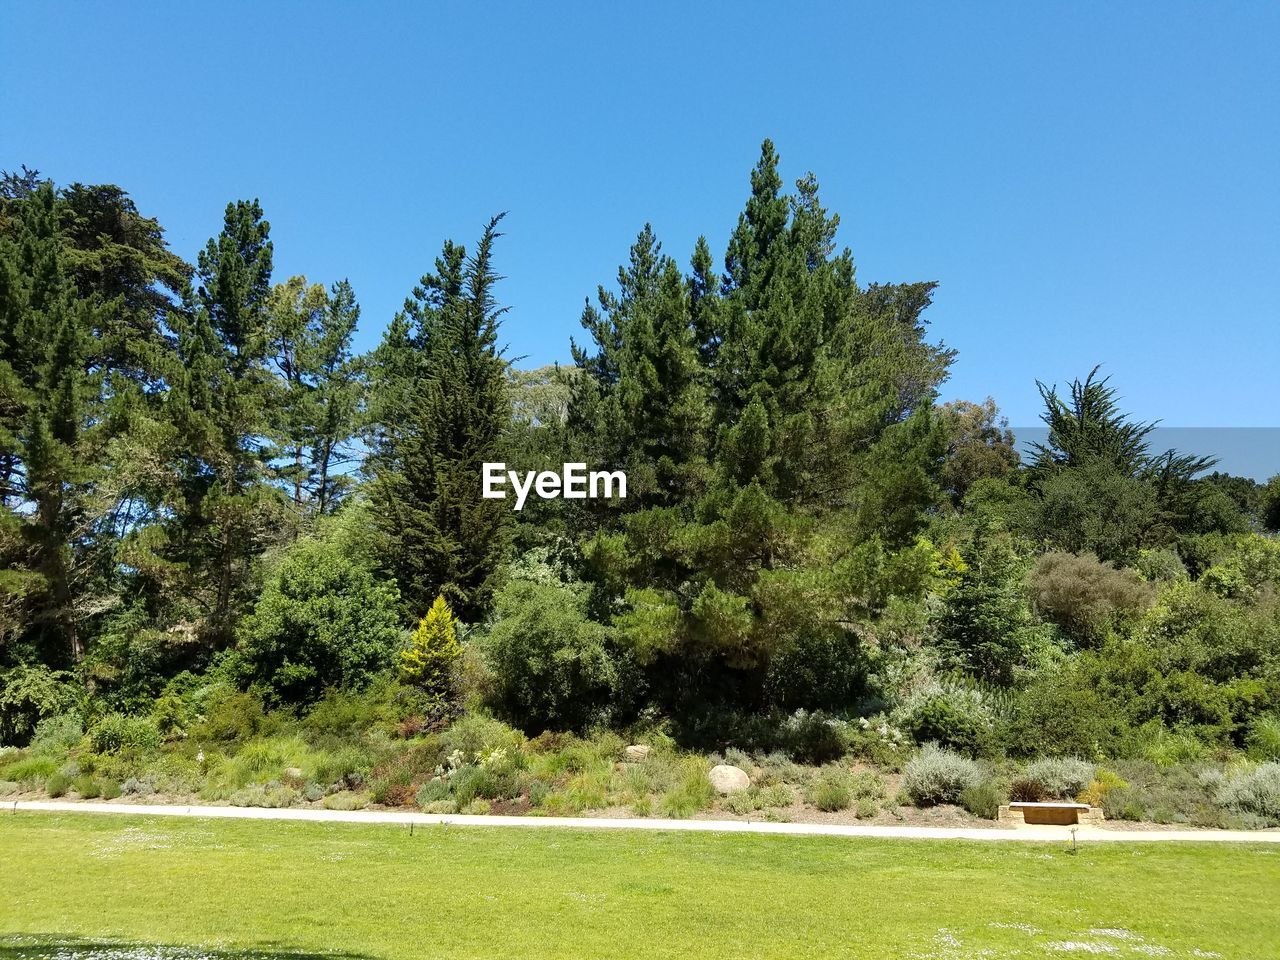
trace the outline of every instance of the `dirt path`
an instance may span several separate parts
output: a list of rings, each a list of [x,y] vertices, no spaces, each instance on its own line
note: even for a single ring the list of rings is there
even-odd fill
[[[45,801],[10,801],[0,807],[5,813],[38,812],[81,813],[378,824],[400,825],[444,825],[501,828],[555,828],[684,831],[883,838],[944,839],[995,841],[1070,842],[1073,828],[1061,826],[1022,826],[1014,828],[930,827],[879,825],[855,825],[714,820],[679,820],[648,818],[593,818],[442,815],[394,811],[338,811],[310,809],[172,805],[99,802]],[[1120,828],[1083,826],[1075,828],[1078,842],[1154,842],[1158,841],[1280,843],[1280,830],[1250,831],[1157,829],[1130,830]]]

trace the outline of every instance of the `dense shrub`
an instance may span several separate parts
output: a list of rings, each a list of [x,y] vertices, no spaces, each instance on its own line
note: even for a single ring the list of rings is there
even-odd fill
[[[1007,799],[996,783],[986,780],[969,785],[959,794],[958,802],[966,811],[979,818],[990,820],[997,819],[999,808]]]
[[[83,734],[83,729],[78,715],[69,712],[61,715],[46,717],[37,726],[29,748],[36,752],[56,752],[65,751],[79,744]]]
[[[452,612],[445,598],[441,595],[436,598],[410,638],[408,646],[400,652],[398,664],[401,680],[435,696],[445,698],[451,695],[456,683],[456,669],[462,650],[457,637],[458,628]]]
[[[1217,789],[1217,799],[1226,806],[1236,811],[1255,815],[1271,826],[1280,825],[1280,763],[1270,762],[1239,773],[1226,779]]]
[[[609,717],[629,692],[623,689],[618,653],[610,646],[608,629],[586,615],[587,591],[579,585],[554,585],[516,579],[507,583],[495,597],[496,620],[478,642],[489,675],[490,696],[495,710],[532,733],[545,729],[578,730]]]
[[[903,725],[917,743],[933,742],[975,757],[995,753],[997,746],[997,727],[1006,708],[1003,698],[973,682],[947,678],[932,684],[908,698],[899,711]]]
[[[1153,589],[1134,573],[1100,561],[1094,556],[1052,551],[1040,557],[1028,578],[1033,603],[1040,615],[1055,623],[1080,645],[1096,645],[1113,628],[1136,617],[1153,600]]]
[[[925,746],[920,753],[906,764],[902,784],[903,791],[915,805],[924,806],[957,802],[964,791],[978,782],[981,777],[980,769],[975,762],[964,756],[931,744]]]
[[[192,733],[200,741],[243,742],[269,732],[277,726],[277,722],[266,713],[261,699],[253,693],[235,691],[222,685],[210,696],[205,718]]]
[[[819,711],[809,712],[799,709],[782,723],[779,730],[782,746],[796,762],[817,765],[831,762],[843,756],[847,750],[847,739],[844,725]]]
[[[848,771],[838,768],[827,768],[822,770],[810,785],[807,798],[819,811],[832,812],[846,809],[852,804],[854,797],[851,779]]]
[[[398,594],[393,584],[378,578],[335,545],[321,540],[305,539],[290,547],[268,578],[252,614],[246,618],[240,629],[238,649],[247,678],[265,687],[275,699],[287,703],[308,703],[319,699],[328,687],[362,687],[379,671],[388,667],[401,638],[397,612]]]
[[[1259,760],[1280,761],[1280,714],[1272,713],[1257,716],[1251,721],[1246,741],[1247,747],[1251,756]]]
[[[0,673],[0,745],[6,744],[22,746],[27,744],[41,720],[65,712],[75,702],[75,690],[70,672],[52,670],[42,665],[22,665]]]
[[[1040,759],[1028,764],[1023,776],[1027,780],[1040,786],[1048,799],[1068,800],[1073,799],[1085,789],[1093,780],[1095,773],[1094,765],[1078,758],[1064,757],[1050,757]]]
[[[161,742],[160,732],[151,718],[146,716],[135,716],[129,717],[114,712],[101,718],[89,729],[88,737],[94,752],[106,754],[125,752],[143,752],[157,749]]]

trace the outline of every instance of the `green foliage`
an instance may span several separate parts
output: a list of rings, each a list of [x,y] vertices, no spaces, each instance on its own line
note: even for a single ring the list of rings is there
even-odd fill
[[[1270,762],[1239,773],[1226,779],[1217,790],[1218,801],[1237,811],[1254,815],[1265,821],[1268,826],[1280,826],[1280,763]]]
[[[1039,786],[1046,799],[1071,800],[1084,791],[1094,779],[1096,769],[1094,765],[1078,758],[1066,757],[1046,757],[1034,761],[1025,768],[1023,778]]]
[[[22,665],[0,674],[0,744],[22,745],[28,742],[41,721],[62,712],[70,707],[76,697],[69,673],[49,669],[41,665]]]
[[[1246,741],[1249,754],[1256,759],[1261,760],[1280,761],[1280,714],[1272,713],[1257,716],[1251,721]]]
[[[72,783],[71,779],[67,774],[60,772],[56,772],[49,776],[44,783],[44,789],[48,796],[55,799],[64,796],[71,787]]]
[[[981,770],[975,762],[961,755],[933,745],[927,745],[905,765],[901,789],[911,801],[920,807],[948,803],[957,803],[964,791],[978,783],[981,778]]]
[[[1153,591],[1135,574],[1098,561],[1096,557],[1051,551],[1040,557],[1029,577],[1030,592],[1037,611],[1056,624],[1079,644],[1089,646],[1099,644],[1107,632],[1137,618],[1153,599]]]
[[[988,820],[997,820],[1000,806],[1007,802],[1007,797],[995,782],[984,780],[967,786],[959,795],[958,804],[974,816]]]
[[[387,668],[400,635],[396,610],[398,597],[394,588],[378,581],[370,571],[354,562],[333,543],[305,538],[289,548],[269,577],[251,615],[246,618],[239,631],[239,652],[248,676],[282,703],[314,703],[328,688],[365,686],[377,672]]]
[[[953,749],[972,757],[990,754],[996,751],[1005,706],[1004,699],[994,692],[970,681],[945,679],[914,694],[901,708],[903,726],[916,742],[921,744],[931,742]]]
[[[948,597],[938,627],[938,646],[953,665],[978,679],[997,684],[1010,684],[1014,667],[1022,656],[1031,615],[1021,588],[1025,566],[1007,538],[982,536],[977,539],[958,576],[958,581]]]
[[[446,697],[452,692],[455,682],[455,669],[462,650],[457,638],[457,626],[450,608],[443,596],[438,596],[412,635],[408,646],[399,655],[398,669],[402,680],[436,696]]]
[[[853,794],[848,773],[842,769],[824,769],[810,787],[808,799],[817,809],[826,812],[833,812],[847,809],[853,803]]]
[[[465,622],[476,622],[488,608],[512,513],[508,502],[483,498],[477,471],[480,463],[498,461],[499,442],[512,416],[506,381],[507,361],[502,357],[497,337],[504,308],[498,307],[493,290],[499,278],[491,262],[501,216],[493,218],[485,228],[474,255],[468,258],[463,247],[446,241],[433,274],[424,275],[392,323],[373,359],[373,483],[370,490],[375,516],[385,539],[384,563],[400,585],[408,615],[415,621],[425,615],[433,599],[442,593]]]
[[[156,750],[161,744],[160,732],[150,717],[142,716],[127,716],[113,712],[100,718],[88,731],[89,742],[95,752],[105,754],[125,752],[139,753]]]
[[[623,688],[627,672],[620,655],[610,642],[609,630],[587,618],[587,590],[576,584],[544,584],[513,578],[496,594],[493,624],[476,640],[489,674],[490,697],[496,711],[533,733],[545,729],[580,730],[626,709],[627,702],[635,697],[636,691]]]

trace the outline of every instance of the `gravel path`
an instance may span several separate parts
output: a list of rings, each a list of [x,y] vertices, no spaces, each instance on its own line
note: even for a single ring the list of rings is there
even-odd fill
[[[1063,826],[1021,826],[1014,828],[931,827],[880,825],[853,825],[714,820],[679,820],[648,818],[618,818],[438,815],[404,811],[339,811],[316,809],[198,806],[97,802],[46,801],[9,801],[0,808],[12,814],[26,811],[39,812],[121,814],[140,816],[177,816],[181,817],[409,825],[444,825],[501,828],[554,828],[680,831],[884,838],[955,839],[986,841],[1070,842],[1072,828]],[[1280,843],[1280,830],[1248,831],[1152,829],[1134,830],[1105,827],[1081,826],[1074,829],[1079,842],[1151,842],[1162,841]]]

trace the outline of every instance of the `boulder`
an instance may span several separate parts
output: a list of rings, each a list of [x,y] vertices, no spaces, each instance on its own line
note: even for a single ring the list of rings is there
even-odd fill
[[[747,789],[750,785],[750,779],[748,774],[740,768],[730,765],[717,765],[711,769],[708,775],[709,780],[713,788],[721,794],[733,794]]]
[[[627,762],[641,762],[648,758],[651,748],[647,745],[628,745],[624,751],[624,757]]]

